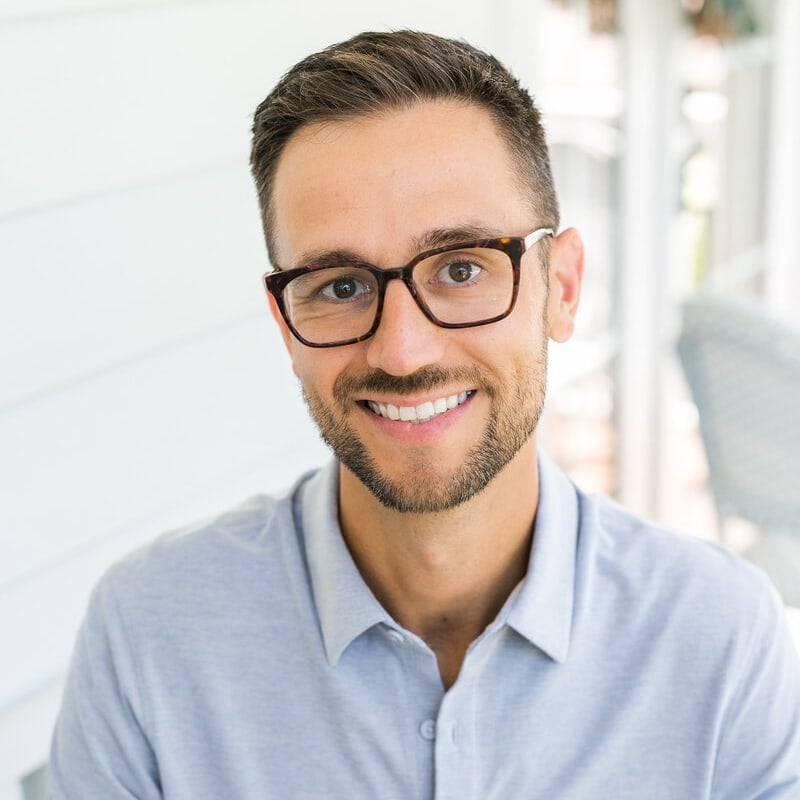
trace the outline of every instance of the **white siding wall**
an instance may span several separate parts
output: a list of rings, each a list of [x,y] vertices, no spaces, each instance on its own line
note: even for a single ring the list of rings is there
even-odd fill
[[[188,2],[107,0],[0,0],[0,800],[20,797],[19,777],[44,761],[60,685],[89,590],[109,562],[164,529],[220,509],[256,491],[274,490],[326,457],[309,422],[260,288],[259,275],[267,268],[256,205],[246,166],[251,112],[282,72],[305,53],[362,29],[411,26],[463,37],[494,50],[510,37],[497,35],[513,2],[498,5],[487,0],[378,2]]]

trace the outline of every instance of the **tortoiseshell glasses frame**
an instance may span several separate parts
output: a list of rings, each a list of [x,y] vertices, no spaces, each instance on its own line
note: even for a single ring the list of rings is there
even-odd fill
[[[427,250],[417,255],[405,265],[397,268],[383,269],[366,262],[355,261],[340,265],[311,265],[288,270],[276,270],[263,275],[264,287],[274,297],[281,314],[293,336],[304,345],[316,348],[337,347],[364,341],[373,335],[380,324],[386,287],[390,280],[401,279],[427,319],[439,327],[456,329],[474,327],[490,324],[506,318],[515,306],[519,290],[521,259],[525,252],[546,236],[556,236],[552,228],[539,228],[524,237],[504,237],[474,240]],[[511,290],[508,304],[503,310],[488,317],[466,322],[446,322],[438,318],[425,301],[413,277],[414,267],[426,259],[448,252],[483,248],[500,251],[507,255],[513,273]],[[325,270],[340,271],[344,268],[361,270],[370,274],[374,280],[377,296],[372,323],[365,332],[359,335],[332,341],[311,341],[297,329],[285,301],[284,293],[288,285],[297,278]]]

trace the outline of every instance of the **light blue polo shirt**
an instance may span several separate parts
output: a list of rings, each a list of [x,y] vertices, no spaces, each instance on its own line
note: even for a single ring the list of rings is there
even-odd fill
[[[604,497],[585,497],[547,458],[540,458],[540,495],[529,571],[494,621],[470,647],[457,682],[445,693],[433,653],[422,640],[393,622],[362,580],[344,544],[337,521],[337,464],[305,477],[283,498],[259,497],[207,524],[164,536],[112,568],[96,588],[75,652],[52,749],[51,780],[55,800],[152,800],[324,800],[519,800],[670,800],[800,798],[800,670],[778,598],[762,575],[723,548],[666,532],[627,513]]]

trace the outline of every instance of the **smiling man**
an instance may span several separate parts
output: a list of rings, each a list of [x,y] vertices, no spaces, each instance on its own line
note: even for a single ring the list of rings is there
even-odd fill
[[[585,497],[536,447],[536,430],[544,401],[548,340],[566,341],[572,333],[583,269],[583,247],[575,229],[561,230],[541,122],[530,97],[495,59],[465,44],[414,32],[363,34],[308,58],[289,71],[255,113],[252,161],[273,271],[264,276],[268,297],[312,415],[336,459],[279,498],[259,497],[207,524],[162,538],[112,569],[97,588],[77,647],[53,747],[52,781],[55,798],[474,798],[755,799],[800,798],[800,679],[780,605],[763,576],[721,548],[673,535],[630,515],[606,499]]]

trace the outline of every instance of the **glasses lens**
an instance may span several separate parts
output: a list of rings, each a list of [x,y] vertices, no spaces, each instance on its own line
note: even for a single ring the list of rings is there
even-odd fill
[[[456,249],[426,258],[415,266],[413,276],[418,292],[434,316],[441,322],[455,324],[477,323],[501,316],[507,312],[513,299],[514,275],[511,259],[504,251],[486,247]]]
[[[307,341],[316,344],[325,344],[357,338],[367,333],[373,325],[378,303],[378,288],[375,278],[369,271],[356,267],[323,268],[303,274],[290,281],[283,292],[284,304],[292,326]]]

